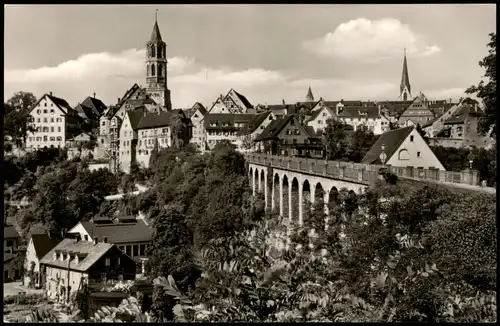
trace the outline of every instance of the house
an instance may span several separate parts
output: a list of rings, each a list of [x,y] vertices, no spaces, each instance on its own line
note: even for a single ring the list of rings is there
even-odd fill
[[[433,119],[427,123],[422,126],[422,129],[426,132],[426,136],[429,137],[436,137],[436,135],[440,133],[444,128],[444,122],[454,114],[462,105],[463,104],[459,103],[452,106],[442,114],[438,115]]]
[[[20,241],[20,237],[14,226],[10,225],[5,225],[4,228],[4,253],[15,253],[18,249]]]
[[[153,150],[157,145],[157,149],[166,148],[176,146],[187,145],[191,139],[192,127],[191,120],[187,118],[182,110],[171,110],[166,112],[154,113],[147,113],[141,118],[137,125],[137,134],[138,140],[136,150],[136,160],[139,165],[145,167],[149,167],[149,161]],[[177,145],[175,142],[179,142]]]
[[[443,130],[437,135],[447,138],[456,139],[461,141],[461,147],[467,147],[471,146],[480,147],[490,147],[492,143],[491,142],[490,137],[484,137],[478,133],[478,119],[480,115],[477,111],[477,106],[467,105],[462,105],[459,109],[454,112],[450,117],[443,122]]]
[[[245,96],[237,92],[233,89],[229,89],[231,90],[224,96],[221,94],[213,104],[211,108],[208,111],[208,113],[215,114],[251,114],[256,112],[256,111],[252,104],[248,100]]]
[[[41,234],[32,234],[26,251],[26,255],[24,264],[24,268],[25,272],[24,275],[23,284],[36,287],[42,286],[41,282],[40,265],[40,260],[51,250],[59,243],[61,239],[57,236],[52,234],[46,233]]]
[[[140,121],[147,113],[145,107],[139,107],[132,111],[125,111],[124,120],[120,125],[119,136],[119,158],[120,170],[126,173],[130,173],[131,165],[136,162],[136,150],[138,138],[137,129]],[[114,117],[115,118],[118,124],[118,117]]]
[[[363,125],[365,126],[376,135],[382,134],[390,129],[390,120],[382,114],[380,105],[370,105],[366,103],[362,106],[344,106],[342,102],[339,102],[336,107],[336,117],[344,123],[352,126],[355,131],[359,126]]]
[[[40,261],[42,280],[46,293],[49,298],[67,302],[73,294],[77,292],[85,284],[95,284],[104,283],[109,280],[134,280],[136,273],[136,264],[132,259],[113,244],[93,241],[83,241],[79,239],[66,238],[49,251]]]
[[[216,144],[224,140],[228,140],[237,146],[238,139],[237,132],[255,116],[252,114],[217,114],[209,113],[205,115],[203,123],[206,131],[207,145],[210,150],[214,148]]]
[[[434,114],[430,108],[429,109],[428,101],[424,94],[420,93],[413,101],[408,107],[401,115],[398,120],[398,126],[408,126],[412,125],[415,126],[419,125],[422,126],[426,124],[435,118]]]
[[[275,118],[275,117],[272,111],[269,111],[261,113],[255,114],[236,134],[238,138],[237,143],[239,150],[244,152],[257,150],[262,150],[261,143],[254,143],[254,141],[260,134]],[[250,149],[248,142],[252,142],[253,145]]]
[[[201,103],[197,102],[193,106],[193,112],[190,117],[192,125],[192,133],[193,133],[191,141],[200,151],[204,151],[206,147],[206,132],[203,121],[204,117],[207,113],[207,111]]]
[[[445,171],[445,169],[439,160],[416,129],[415,127],[411,126],[389,131],[381,135],[362,160],[361,163],[366,164],[383,164],[399,167],[413,167],[425,169],[436,169]],[[385,153],[385,162],[381,162],[381,154]]]
[[[33,106],[30,112],[36,131],[28,134],[26,141],[26,148],[33,150],[45,147],[64,147],[67,139],[71,138],[75,135],[81,133],[81,124],[82,120],[77,111],[71,108],[67,101],[61,98],[55,97],[51,92],[48,94],[44,94]]]
[[[82,126],[82,130],[88,132],[92,132],[98,128],[100,119],[103,114],[107,109],[106,105],[100,100],[96,98],[96,94],[94,92],[94,97],[87,97],[83,102],[78,104],[74,109],[78,112],[78,114],[83,120]]]
[[[312,128],[301,125],[295,115],[286,115],[288,116],[271,121],[265,129],[256,137],[255,141],[263,143],[262,147],[265,152],[274,155],[290,156],[295,155],[306,155],[308,151],[314,151],[318,149],[314,146],[314,141],[317,139]]]
[[[112,220],[106,217],[95,218],[90,221],[86,221],[80,222],[73,227],[68,233],[73,234],[79,234],[82,240],[91,242],[95,240],[114,244],[131,258],[140,257],[144,257],[147,249],[151,243],[153,235],[152,229],[141,219],[137,219],[132,216],[127,216]]]
[[[3,279],[4,283],[7,282],[11,281],[16,280],[21,276],[21,270],[18,265],[17,261],[18,253],[13,253],[7,252],[5,253],[4,254],[4,268],[3,266],[4,273],[4,277]]]
[[[88,132],[83,132],[79,134],[72,138],[67,140],[66,145],[68,147],[77,147],[88,143],[92,141],[95,141],[95,136]]]

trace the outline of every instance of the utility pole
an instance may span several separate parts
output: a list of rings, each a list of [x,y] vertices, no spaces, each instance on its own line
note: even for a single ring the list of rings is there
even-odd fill
[[[67,294],[67,301],[69,304],[70,298],[70,266],[71,256],[69,252],[68,255],[68,264],[67,268],[68,274]]]

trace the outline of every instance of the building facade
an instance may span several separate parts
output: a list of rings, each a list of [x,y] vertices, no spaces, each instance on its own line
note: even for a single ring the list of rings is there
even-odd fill
[[[66,140],[81,132],[81,119],[77,112],[73,109],[70,106],[64,99],[56,97],[49,93],[42,96],[34,105],[30,113],[34,125],[36,129],[34,133],[29,133],[26,139],[26,146],[28,150],[33,150],[48,147],[53,147],[64,148]]]

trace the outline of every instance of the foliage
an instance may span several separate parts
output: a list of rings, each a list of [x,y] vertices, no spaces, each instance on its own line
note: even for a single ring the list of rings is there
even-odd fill
[[[487,83],[485,80],[481,80],[477,86],[473,85],[466,90],[466,94],[476,94],[479,99],[481,99],[483,106],[483,111],[478,121],[478,131],[483,134],[486,134],[492,129],[491,135],[496,138],[496,69],[496,33],[489,33],[490,41],[487,45],[489,49],[489,54],[479,62],[479,66],[485,69],[485,76],[487,79]]]
[[[28,92],[18,91],[4,104],[4,128],[5,134],[9,135],[16,141],[17,145],[20,145],[19,140],[25,142],[27,133],[35,131],[34,125],[32,124],[33,120],[30,114],[30,110],[37,100],[33,94]]]
[[[243,136],[242,143],[242,147],[247,150],[251,150],[254,147],[255,143],[251,135],[250,134],[246,134],[248,135]]]
[[[20,293],[22,294],[10,295],[5,297],[3,301],[4,305],[8,304],[29,305],[34,305],[42,303],[45,300],[43,294],[28,294]]]
[[[135,322],[140,323],[153,322],[157,321],[148,313],[143,313],[136,297],[130,297],[123,300],[121,304],[117,307],[103,306],[99,310],[95,312],[94,316],[90,318],[91,322],[97,322],[101,323],[106,322],[110,322],[114,323],[119,322]]]
[[[437,146],[431,148],[447,171],[462,171],[469,167],[471,158],[473,160],[472,164],[472,168],[479,171],[479,176],[481,180],[486,180],[488,186],[493,186],[496,182],[496,148],[491,149],[491,150],[483,148],[457,148]]]

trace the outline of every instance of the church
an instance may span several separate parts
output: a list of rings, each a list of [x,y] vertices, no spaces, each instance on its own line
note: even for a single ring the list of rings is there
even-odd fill
[[[158,113],[167,112],[172,110],[171,97],[171,93],[168,88],[167,57],[167,44],[163,41],[158,24],[156,16],[151,36],[146,45],[146,59],[144,68],[146,85],[145,87],[135,84],[129,89],[125,93],[121,98],[118,98],[116,104],[109,107],[104,113],[99,121],[99,129],[98,144],[100,151],[99,156],[112,159],[111,167],[113,171],[119,169],[117,158],[124,153],[131,153],[135,152],[135,148],[128,148],[128,143],[120,143],[120,127],[128,115],[127,112],[134,112],[134,116],[139,115],[145,115],[148,113]]]

